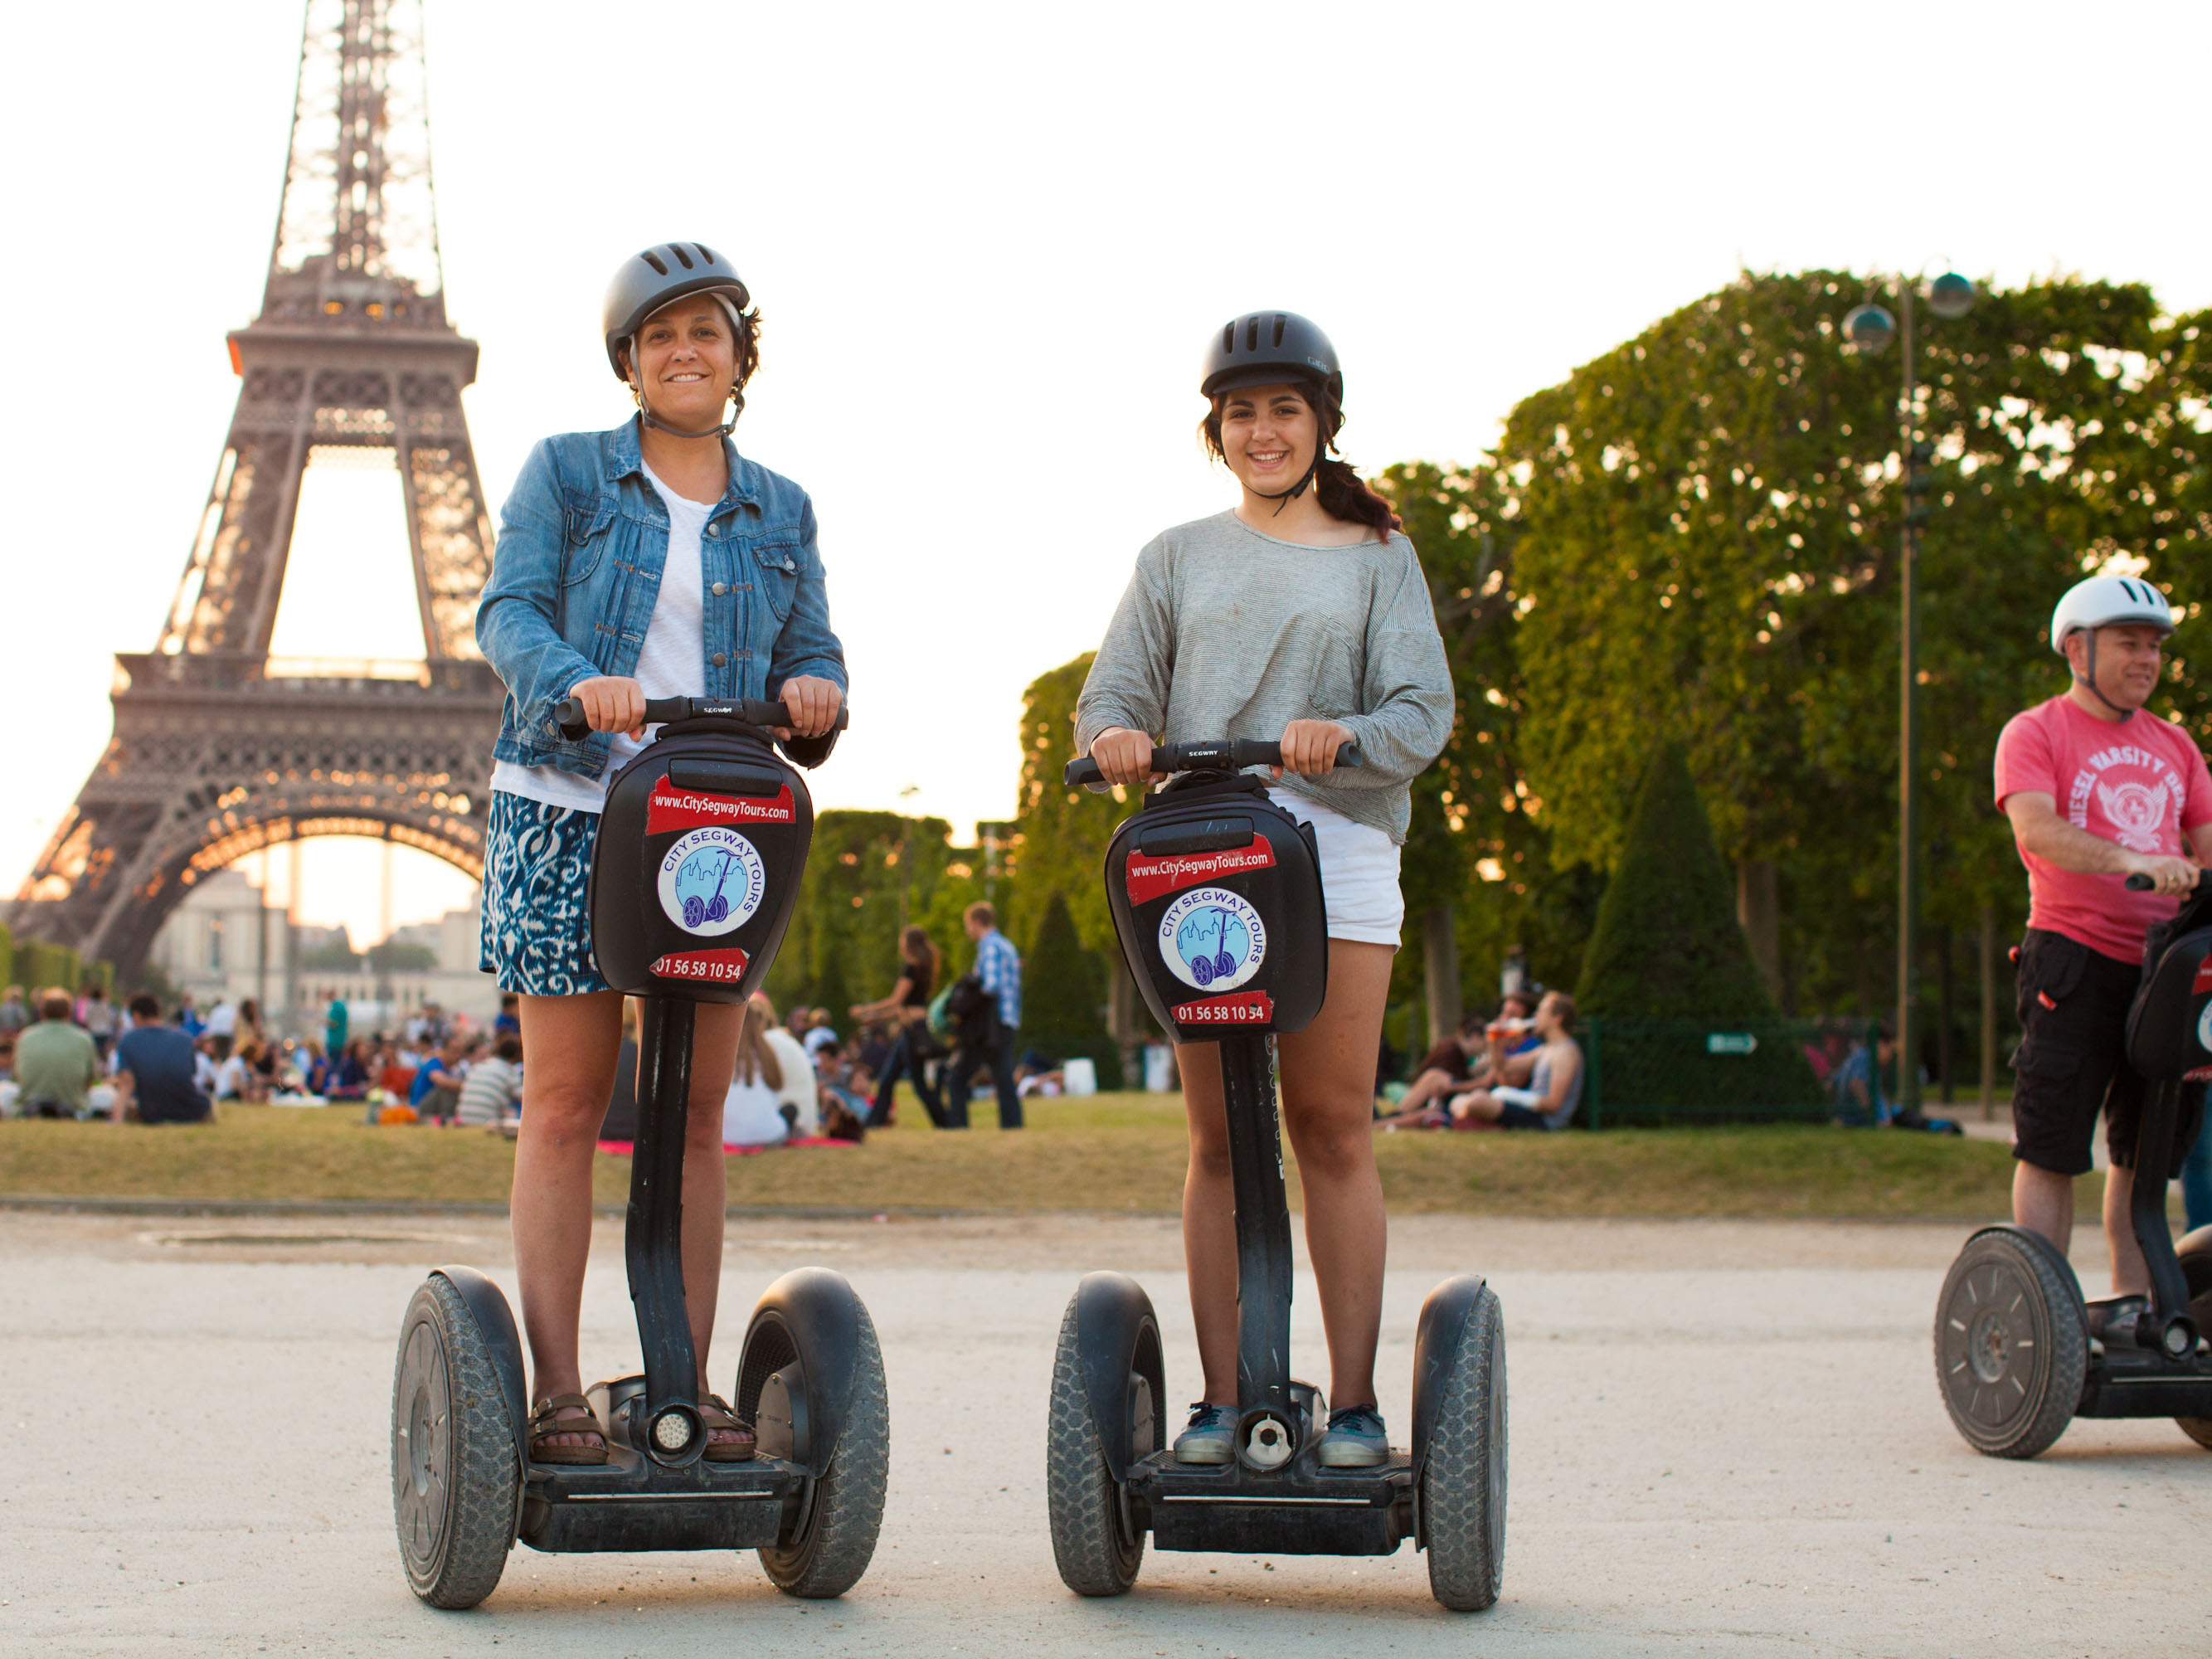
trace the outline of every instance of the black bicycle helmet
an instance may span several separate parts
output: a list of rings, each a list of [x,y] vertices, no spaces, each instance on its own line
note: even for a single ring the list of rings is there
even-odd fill
[[[1261,311],[1231,320],[1211,338],[1202,373],[1200,393],[1209,398],[1227,391],[1291,380],[1304,380],[1324,388],[1332,400],[1342,406],[1343,378],[1334,347],[1320,328],[1306,318],[1284,311]]]
[[[621,264],[609,285],[603,307],[605,341],[610,365],[619,380],[628,383],[618,351],[649,317],[675,301],[695,293],[717,291],[728,296],[740,313],[750,305],[749,291],[729,262],[704,244],[672,242],[649,247]]]

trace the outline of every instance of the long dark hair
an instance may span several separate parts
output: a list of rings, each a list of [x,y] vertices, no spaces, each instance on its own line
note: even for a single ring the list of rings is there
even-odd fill
[[[908,962],[927,968],[933,983],[936,979],[940,964],[939,952],[926,930],[919,926],[908,926],[902,937],[902,954]]]
[[[1368,525],[1384,540],[1402,524],[1387,501],[1374,491],[1349,464],[1335,457],[1335,439],[1345,417],[1336,401],[1324,387],[1301,380],[1289,382],[1316,413],[1320,453],[1312,479],[1317,499],[1323,509],[1340,520]],[[1234,392],[1217,393],[1200,428],[1203,443],[1214,459],[1226,461],[1221,434],[1224,407]]]

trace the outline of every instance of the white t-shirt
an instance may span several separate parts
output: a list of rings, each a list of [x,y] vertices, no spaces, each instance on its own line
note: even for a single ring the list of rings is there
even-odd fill
[[[234,1036],[238,1016],[236,1009],[226,1000],[220,1000],[207,1014],[204,1027],[204,1035],[218,1036]]]
[[[817,1079],[811,1060],[799,1039],[780,1025],[766,1030],[763,1040],[775,1053],[784,1080],[778,1098],[793,1108],[797,1115],[793,1133],[810,1138],[819,1133],[819,1115]]]
[[[725,1098],[723,1139],[726,1146],[762,1146],[780,1143],[787,1138],[790,1128],[779,1109],[780,1095],[760,1078],[750,1082],[734,1079]]]
[[[222,1062],[217,1071],[214,1095],[218,1100],[243,1099],[247,1087],[248,1066],[241,1056],[234,1054]]]
[[[688,500],[645,466],[645,476],[660,497],[670,517],[667,554],[653,609],[634,673],[647,699],[702,695],[705,650],[702,538],[714,504]],[[527,768],[504,760],[495,763],[490,787],[552,805],[597,813],[603,809],[609,781],[645,744],[624,733],[614,733],[607,766],[599,779],[586,778],[550,765]]]

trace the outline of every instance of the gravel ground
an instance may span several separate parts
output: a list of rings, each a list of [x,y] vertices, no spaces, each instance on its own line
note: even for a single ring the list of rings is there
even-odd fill
[[[1438,1610],[1410,1545],[1386,1560],[1148,1554],[1136,1592],[1115,1601],[1079,1601],[1056,1580],[1042,1507],[1043,1411],[1054,1331],[1076,1277],[1102,1265],[1143,1274],[1166,1319],[1171,1399],[1195,1390],[1172,1219],[1064,1216],[964,1220],[734,1222],[723,1293],[724,1368],[752,1297],[778,1272],[814,1260],[850,1274],[881,1329],[893,1404],[893,1478],[882,1544],[870,1575],[843,1601],[800,1605],[775,1593],[750,1557],[513,1555],[501,1588],[475,1613],[434,1613],[407,1595],[392,1542],[386,1444],[392,1345],[407,1297],[433,1261],[472,1261],[512,1285],[507,1245],[495,1217],[82,1217],[0,1212],[0,1340],[11,1362],[9,1476],[0,1486],[0,1650],[27,1654],[726,1654],[1206,1655],[1778,1653],[2038,1655],[2107,1652],[2134,1632],[2201,1631],[2212,1607],[2203,1550],[2212,1514],[2212,1460],[2167,1422],[2079,1423],[2043,1458],[2024,1466],[1978,1458],[1954,1436],[1935,1392],[1927,1343],[1935,1295],[1963,1227],[1765,1223],[1567,1223],[1419,1217],[1395,1223],[1382,1367],[1386,1414],[1403,1432],[1415,1311],[1437,1277],[1470,1268],[1490,1273],[1506,1309],[1511,1387],[1511,1502],[1504,1601],[1480,1616]],[[617,1232],[604,1228],[586,1298],[586,1370],[612,1375],[635,1364]],[[1311,1285],[1302,1280],[1293,1330],[1304,1372],[1322,1370]],[[2075,1254],[2094,1294],[2102,1245],[2085,1230]]]

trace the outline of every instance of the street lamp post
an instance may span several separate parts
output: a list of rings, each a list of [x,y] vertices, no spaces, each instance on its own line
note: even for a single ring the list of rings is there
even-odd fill
[[[1899,623],[1899,903],[1896,1016],[1898,1108],[1917,1115],[1922,1104],[1916,1031],[1918,878],[1917,872],[1917,564],[1920,526],[1929,514],[1922,497],[1930,484],[1920,470],[1933,456],[1933,445],[1916,435],[1915,280],[1900,277],[1896,283],[1899,317],[1871,301],[1857,307],[1844,318],[1842,330],[1851,348],[1879,354],[1894,337],[1901,336],[1902,384],[1899,416],[1904,510],[1900,529]],[[1977,298],[1972,283],[1956,273],[1946,273],[1930,284],[1926,298],[1930,311],[1947,320],[1966,315]]]

